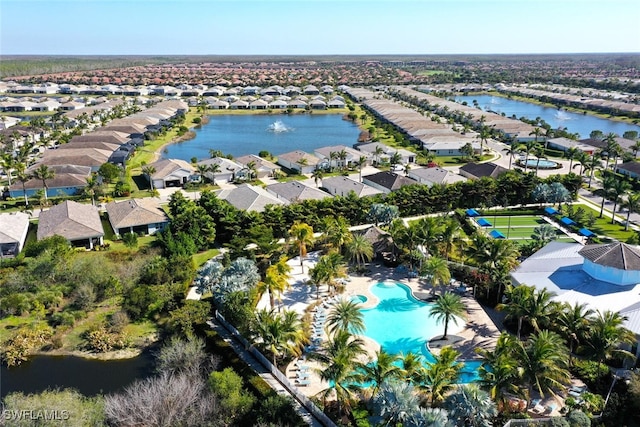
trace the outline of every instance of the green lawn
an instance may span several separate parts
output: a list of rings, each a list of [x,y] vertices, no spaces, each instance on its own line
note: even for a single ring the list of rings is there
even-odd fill
[[[481,217],[490,222],[492,226],[499,227],[530,226],[534,228],[538,226],[547,223],[539,216],[534,216],[530,215],[522,216],[492,216],[486,215]]]
[[[197,267],[198,267],[202,266],[205,262],[219,254],[221,252],[217,249],[211,249],[206,251],[198,253],[194,255],[193,254],[193,259],[196,266]]]

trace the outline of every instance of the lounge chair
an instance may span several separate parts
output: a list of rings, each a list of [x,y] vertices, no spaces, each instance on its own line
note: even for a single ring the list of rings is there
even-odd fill
[[[306,386],[310,384],[310,380],[300,380],[296,379],[295,381],[296,385],[302,386]]]
[[[539,403],[535,405],[531,410],[534,414],[541,415],[546,412],[546,408]]]
[[[552,403],[546,406],[545,407],[545,414],[550,414],[556,410],[557,409],[557,405]]]

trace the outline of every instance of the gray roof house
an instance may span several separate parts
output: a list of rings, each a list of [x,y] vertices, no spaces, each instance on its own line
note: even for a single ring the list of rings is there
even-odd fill
[[[279,199],[288,203],[292,203],[305,200],[321,200],[328,197],[331,197],[331,195],[319,189],[308,186],[297,181],[285,182],[272,184],[265,187],[267,191],[275,196]]]
[[[263,212],[267,205],[282,205],[287,203],[279,199],[260,187],[258,187],[248,184],[242,184],[236,188],[220,190],[217,194],[218,198],[226,201],[238,209],[249,211]]]
[[[70,195],[74,195],[83,189],[87,184],[86,180],[90,177],[92,171],[91,167],[66,164],[64,165],[53,165],[48,168],[54,172],[54,177],[46,181],[47,185],[47,197],[54,197],[61,194]],[[14,182],[9,189],[10,196],[15,198],[24,197],[25,193],[30,197],[34,196],[38,190],[44,189],[43,181],[35,178],[32,178],[24,183],[24,189],[22,182]],[[31,173],[40,164],[36,164],[26,172]]]
[[[131,199],[118,202],[113,202],[109,203],[105,206],[109,221],[113,229],[115,234],[122,235],[129,232],[139,234],[154,234],[155,232],[163,230],[170,220],[155,198],[144,198],[142,199]]]
[[[419,168],[411,169],[408,174],[408,177],[413,179],[420,183],[431,187],[434,184],[449,184],[467,180],[463,177],[448,170],[443,169],[439,167],[432,167],[430,168]]]
[[[0,259],[7,257],[14,257],[22,250],[27,236],[29,225],[29,215],[22,212],[14,212],[10,213],[0,213]]]
[[[258,156],[251,154],[235,158],[234,157],[234,161],[244,167],[248,167],[251,162],[253,162],[255,170],[257,174],[257,178],[263,178],[269,176],[274,176],[274,173],[281,171],[281,167],[272,162]]]
[[[382,193],[382,191],[365,184],[355,181],[343,176],[335,176],[322,179],[322,186],[331,194],[335,196],[346,196],[353,191],[358,197],[373,195]]]
[[[325,167],[324,165],[326,162],[328,166],[334,167],[347,166],[357,161],[362,157],[369,158],[364,153],[349,147],[342,145],[336,145],[334,146],[327,146],[318,148],[314,150],[314,155],[323,160],[319,167]],[[331,160],[331,153],[339,154],[344,151],[346,156],[344,160],[337,159]]]
[[[170,187],[181,187],[193,178],[195,171],[194,167],[189,163],[180,159],[163,159],[148,165],[149,167],[153,167],[155,170],[151,177],[153,181],[153,188],[158,189]]]
[[[103,243],[104,232],[97,207],[86,204],[82,204],[72,201],[66,201],[62,203],[54,206],[47,210],[40,213],[37,234],[37,239],[39,240],[56,235],[60,235],[69,241],[73,246],[81,246],[92,250],[95,245]]]
[[[297,150],[278,155],[277,165],[278,164],[288,169],[304,174],[312,173],[320,162],[321,160],[315,156],[300,150]]]
[[[636,161],[629,162],[623,163],[616,166],[616,172],[636,179],[640,177],[640,162]]]
[[[407,185],[410,185],[418,183],[414,180],[406,177],[389,171],[382,171],[371,175],[364,176],[362,179],[364,184],[368,185],[381,191],[382,192],[387,194],[400,188]]]
[[[470,179],[478,179],[484,177],[490,177],[495,178],[501,174],[507,172],[507,169],[499,165],[489,162],[485,163],[468,163],[462,166],[459,170],[461,175]]]
[[[223,157],[217,157],[213,158],[207,159],[198,162],[197,165],[201,165],[209,167],[217,165],[219,169],[217,173],[208,172],[204,173],[206,177],[214,182],[232,182],[236,177],[237,173],[243,169],[244,167],[236,162]]]

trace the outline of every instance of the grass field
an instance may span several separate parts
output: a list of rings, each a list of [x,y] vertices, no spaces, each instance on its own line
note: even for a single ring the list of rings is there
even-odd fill
[[[524,215],[522,216],[485,216],[477,218],[476,220],[483,218],[491,224],[491,226],[481,227],[488,233],[495,229],[502,233],[507,239],[520,241],[531,240],[534,233],[535,228],[548,223],[539,216],[533,215]],[[568,236],[558,229],[558,241],[574,242],[575,240]]]

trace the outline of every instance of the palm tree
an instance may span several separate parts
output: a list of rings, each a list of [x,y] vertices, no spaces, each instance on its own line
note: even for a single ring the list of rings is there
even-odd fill
[[[459,295],[450,292],[446,292],[439,296],[432,307],[429,314],[430,317],[435,317],[438,323],[444,322],[444,332],[441,339],[446,340],[448,339],[447,335],[449,322],[453,321],[457,326],[459,318],[463,317],[466,311],[465,305]]]
[[[509,164],[508,169],[511,170],[512,162],[514,155],[518,154],[520,152],[521,146],[514,143],[513,143],[506,148],[502,150],[505,152],[509,155]]]
[[[359,369],[365,383],[370,383],[372,388],[372,394],[375,395],[386,381],[400,379],[402,375],[402,369],[396,364],[399,360],[398,355],[387,353],[385,350],[381,349],[376,352],[376,360],[366,363],[360,364]]]
[[[362,169],[365,164],[366,166],[367,158],[364,156],[360,156],[358,160],[354,162],[356,163],[354,164],[358,167],[359,175],[359,181],[362,182]]]
[[[282,313],[278,313],[272,310],[263,310],[257,311],[256,320],[253,325],[252,335],[257,339],[258,345],[268,351],[272,356],[272,364],[277,367],[277,361],[283,354],[290,354],[295,356],[299,356],[306,341],[305,333],[298,315],[295,311],[287,310]]]
[[[358,304],[352,301],[342,299],[334,304],[327,318],[327,326],[330,333],[334,334],[341,331],[346,331],[355,334],[362,334],[366,330],[362,312],[359,307]]]
[[[555,294],[544,289],[537,290],[531,286],[522,285],[518,286],[509,286],[505,292],[508,302],[503,304],[499,304],[496,308],[506,313],[508,318],[518,318],[518,327],[517,336],[520,340],[523,321],[526,320],[531,325],[536,332],[540,332],[542,323],[547,322],[554,317],[553,315],[558,312],[558,304],[552,300]]]
[[[451,277],[447,262],[442,258],[435,256],[430,256],[421,268],[421,275],[426,276],[431,283],[432,287],[432,293],[435,294],[436,287],[450,282]]]
[[[442,245],[444,245],[444,252],[445,258],[448,262],[451,250],[454,245],[463,243],[465,241],[462,237],[462,229],[459,221],[452,218],[446,218],[443,222],[443,226],[441,230],[440,239]]]
[[[296,220],[289,230],[289,234],[293,239],[296,246],[298,247],[300,259],[300,264],[303,274],[304,270],[303,260],[307,253],[307,247],[313,243],[314,239],[313,232],[313,228],[308,224],[297,221]]]
[[[488,389],[492,398],[500,404],[504,405],[508,399],[506,394],[513,394],[517,396],[522,396],[523,394],[520,384],[520,374],[518,368],[518,362],[515,356],[515,348],[518,344],[518,340],[509,333],[504,332],[498,337],[494,350],[488,350],[480,347],[475,350],[482,358],[482,364],[479,369],[478,373],[480,378],[480,383],[483,388]]]
[[[332,216],[324,218],[324,237],[332,249],[340,253],[342,252],[343,246],[349,242],[352,238],[352,234],[349,230],[349,225],[343,216],[339,216],[335,217]]]
[[[402,366],[402,377],[404,381],[418,386],[424,377],[425,365],[424,367],[423,357],[412,352],[405,353],[398,356]]]
[[[439,354],[434,356],[435,361],[432,363],[427,362],[427,367],[425,371],[424,387],[426,387],[431,397],[431,406],[443,400],[445,394],[453,388],[458,381],[458,377],[463,366],[463,364],[456,361],[460,353],[450,347],[446,346],[441,349]]]
[[[417,222],[410,225],[410,227],[416,227],[419,235],[420,243],[425,249],[429,255],[435,255],[436,253],[437,245],[442,241],[442,234],[445,226],[442,217],[424,217]]]
[[[335,395],[338,406],[338,414],[341,415],[343,407],[349,409],[354,392],[360,390],[362,377],[360,373],[355,369],[358,363],[358,359],[366,354],[364,347],[364,342],[360,338],[354,337],[349,333],[345,331],[339,331],[329,339],[321,352],[310,353],[310,357],[316,359],[323,365],[323,369],[318,371],[321,379],[329,384],[327,388],[319,393],[323,400]]]
[[[47,192],[48,192],[47,180],[52,180],[55,176],[55,171],[51,169],[46,165],[41,165],[34,169],[32,173],[33,177],[42,181],[44,189],[44,194],[45,202],[48,198]]]
[[[344,263],[342,255],[336,252],[329,252],[329,253],[320,257],[316,265],[313,269],[321,272],[320,276],[323,280],[330,288],[335,286],[335,279],[339,278],[346,277],[346,267]]]
[[[577,154],[576,154],[574,158],[577,164],[573,165],[573,168],[580,166],[580,170],[579,175],[582,176],[585,170],[586,165],[590,162],[591,158],[587,153],[581,150],[579,150]]]
[[[0,168],[4,171],[7,176],[9,186],[13,185],[12,184],[12,171],[15,165],[15,160],[11,153],[2,153],[0,156]]]
[[[611,132],[606,134],[603,141],[607,145],[603,149],[607,154],[605,164],[605,169],[607,169],[609,165],[610,160],[613,156],[614,160],[614,166],[615,168],[615,163],[618,156],[622,150],[616,139],[618,137],[615,133]]]
[[[147,176],[148,179],[150,184],[150,191],[154,192],[154,188],[152,175],[156,173],[156,171],[155,167],[151,166],[152,165],[142,166],[142,173]]]
[[[616,209],[621,200],[621,196],[627,193],[632,187],[630,183],[624,180],[620,179],[616,179],[613,186],[610,189],[610,195],[614,204],[613,206],[612,213],[611,224],[615,224],[615,217]]]
[[[633,359],[634,355],[628,351],[622,349],[620,346],[626,344],[632,344],[636,341],[634,334],[623,326],[627,318],[616,312],[608,311],[603,312],[597,311],[594,319],[590,322],[588,330],[585,337],[585,344],[580,348],[589,358],[602,364],[608,359],[615,356],[616,357]]]
[[[26,183],[33,177],[26,172],[26,165],[23,163],[18,163],[15,165],[16,173],[16,179],[20,182],[22,186],[24,199],[25,203],[25,206],[28,206],[28,198],[26,190]]]
[[[420,409],[419,403],[419,397],[411,384],[400,382],[386,382],[380,385],[378,392],[373,397],[371,402],[374,414],[371,418],[371,422],[375,425],[395,426],[399,425],[408,426],[411,419],[417,416]],[[418,425],[427,425],[424,420],[420,420]],[[430,427],[434,424],[428,424]]]
[[[565,151],[564,156],[566,158],[570,160],[569,169],[571,172],[572,168],[574,159],[576,159],[582,150],[579,149],[574,147],[570,147]]]
[[[545,245],[551,241],[557,239],[557,229],[550,224],[544,224],[535,228],[532,235],[533,240],[538,241],[541,247]]]
[[[373,257],[374,253],[373,246],[363,235],[359,234],[352,235],[351,241],[348,241],[345,247],[347,255],[352,262],[356,262],[359,268],[366,262],[370,261]]]
[[[540,147],[536,139],[533,141],[527,141],[523,144],[521,146],[522,149],[525,153],[525,158],[524,171],[527,172],[529,155],[533,152],[534,152]]]
[[[390,166],[391,164],[391,169],[393,170],[395,165],[400,164],[402,161],[402,157],[399,152],[395,151],[391,156],[389,160]]]
[[[630,221],[630,213],[636,213],[640,211],[640,193],[634,193],[629,193],[626,200],[622,204],[623,208],[627,209],[627,215],[625,225],[625,231],[628,230],[629,225]]]
[[[286,262],[288,258],[284,257],[277,263],[272,265],[267,268],[265,275],[264,280],[258,283],[258,290],[261,295],[269,291],[270,306],[272,310],[275,308],[275,294],[281,295],[289,286],[289,282],[291,267]]]
[[[477,384],[469,384],[460,386],[445,399],[443,407],[449,411],[449,419],[458,425],[477,427],[491,427],[493,419],[498,415],[498,411],[494,402],[488,393],[480,388]]]
[[[598,195],[602,196],[601,208],[599,218],[603,217],[604,210],[604,206],[606,201],[609,197],[613,195],[613,188],[617,185],[618,179],[613,175],[608,175],[604,177],[602,184],[602,188],[597,190]],[[612,213],[612,217],[615,215]]]
[[[316,185],[317,188],[318,186],[318,181],[322,182],[322,180],[324,176],[324,172],[321,168],[317,168],[312,172],[311,177],[313,178]]]
[[[586,164],[584,164],[584,172],[589,171],[589,177],[588,188],[591,188],[592,181],[596,170],[602,169],[602,162],[598,156],[594,153],[588,160]]]
[[[518,342],[515,348],[515,355],[519,365],[522,379],[527,386],[527,400],[529,405],[534,390],[542,397],[557,390],[564,388],[570,381],[570,374],[567,368],[567,350],[561,337],[555,333],[547,330],[543,330],[533,335],[525,342]]]
[[[538,146],[535,150],[534,154],[536,155],[536,167],[535,172],[536,176],[537,176],[539,169],[539,164],[541,159],[545,159],[547,158],[545,154],[544,148],[542,146]]]
[[[86,185],[83,191],[85,194],[90,196],[91,198],[92,205],[95,205],[95,198],[96,194],[100,191],[101,185],[96,174],[94,172],[92,175],[86,178]]]
[[[489,127],[482,125],[479,132],[478,137],[480,141],[481,145],[481,151],[480,155],[482,156],[484,153],[484,146],[488,141],[488,140],[491,136],[491,131]]]
[[[373,152],[374,157],[375,161],[375,163],[377,166],[380,160],[380,157],[384,152],[383,148],[381,146],[377,145]]]
[[[589,324],[594,313],[592,309],[587,308],[586,304],[575,303],[572,307],[569,303],[564,303],[563,307],[555,321],[558,330],[568,344],[569,348],[570,363],[572,360],[572,356],[574,351],[580,343],[580,339],[586,334]]]

